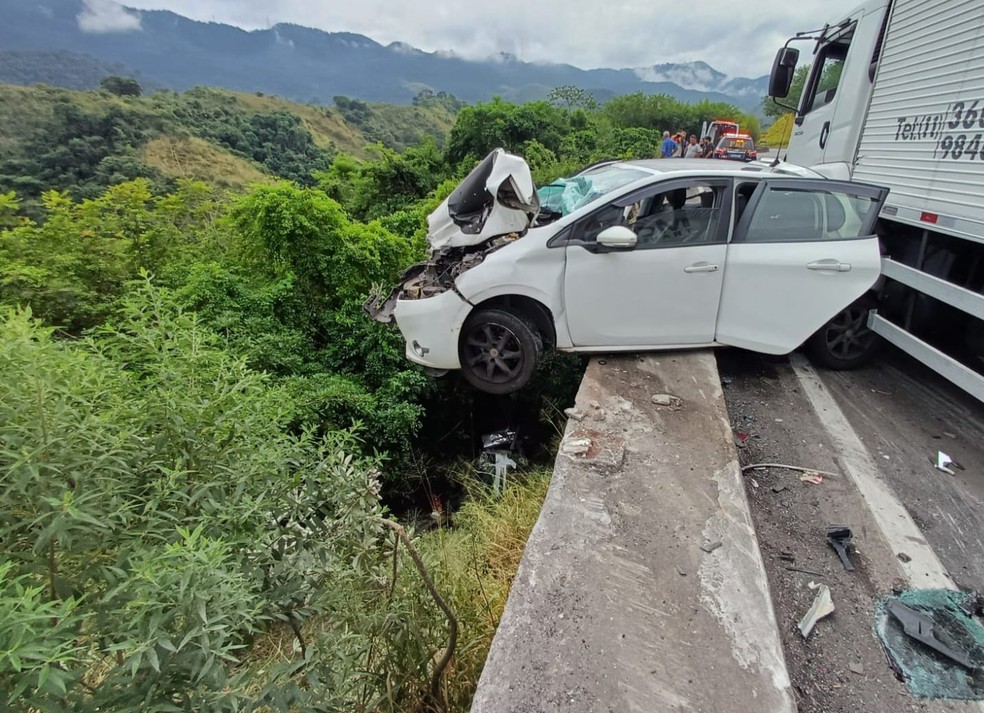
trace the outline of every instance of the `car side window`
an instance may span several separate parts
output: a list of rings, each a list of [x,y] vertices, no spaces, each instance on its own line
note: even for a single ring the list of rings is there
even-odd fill
[[[689,181],[665,189],[637,195],[629,199],[620,199],[592,213],[573,226],[571,244],[589,245],[595,242],[599,233],[612,226],[624,226],[634,231],[638,237],[636,250],[722,242],[726,237],[720,229],[726,191],[726,181]]]
[[[878,206],[871,199],[834,190],[801,189],[764,185],[764,192],[756,205],[747,229],[740,238],[743,242],[799,242],[852,239],[867,237],[861,233],[871,213]]]

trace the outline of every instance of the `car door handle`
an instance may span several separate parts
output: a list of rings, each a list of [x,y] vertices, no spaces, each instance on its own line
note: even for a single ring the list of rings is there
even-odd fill
[[[850,271],[852,267],[850,263],[843,263],[833,259],[825,259],[808,263],[806,266],[809,270],[836,272],[846,272]]]
[[[719,268],[719,266],[715,264],[709,264],[705,262],[699,262],[684,268],[684,273],[712,272],[716,272]]]

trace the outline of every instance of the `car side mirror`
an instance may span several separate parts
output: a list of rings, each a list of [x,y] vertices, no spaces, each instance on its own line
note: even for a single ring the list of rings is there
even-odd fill
[[[768,95],[773,98],[784,98],[788,96],[794,76],[795,70],[799,55],[799,50],[791,47],[783,47],[778,52],[775,58],[769,82]]]
[[[624,226],[612,226],[599,233],[596,240],[599,245],[607,248],[619,250],[629,250],[635,248],[637,243],[637,236],[634,231]]]

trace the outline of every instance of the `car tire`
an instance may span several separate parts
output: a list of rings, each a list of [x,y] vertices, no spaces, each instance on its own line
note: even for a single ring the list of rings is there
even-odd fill
[[[542,337],[533,323],[523,315],[500,309],[491,308],[475,311],[465,322],[459,342],[459,355],[463,376],[468,383],[484,392],[500,395],[512,393],[526,386],[535,372],[543,347]]]
[[[882,346],[881,338],[867,327],[868,312],[877,307],[877,300],[871,295],[865,295],[854,302],[829,321],[806,342],[806,352],[814,363],[835,370],[847,370],[861,367],[869,362]]]

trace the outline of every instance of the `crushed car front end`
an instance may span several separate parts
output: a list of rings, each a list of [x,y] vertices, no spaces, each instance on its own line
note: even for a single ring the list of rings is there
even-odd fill
[[[482,264],[489,255],[509,245],[523,236],[539,212],[539,201],[529,168],[523,159],[497,148],[487,156],[428,218],[428,239],[430,250],[427,261],[413,265],[405,271],[398,285],[387,293],[372,295],[363,306],[372,318],[383,323],[396,322],[407,343],[406,354],[407,358],[432,370],[440,371],[460,368],[458,340],[461,327],[472,306],[457,289],[456,282],[460,276]]]

